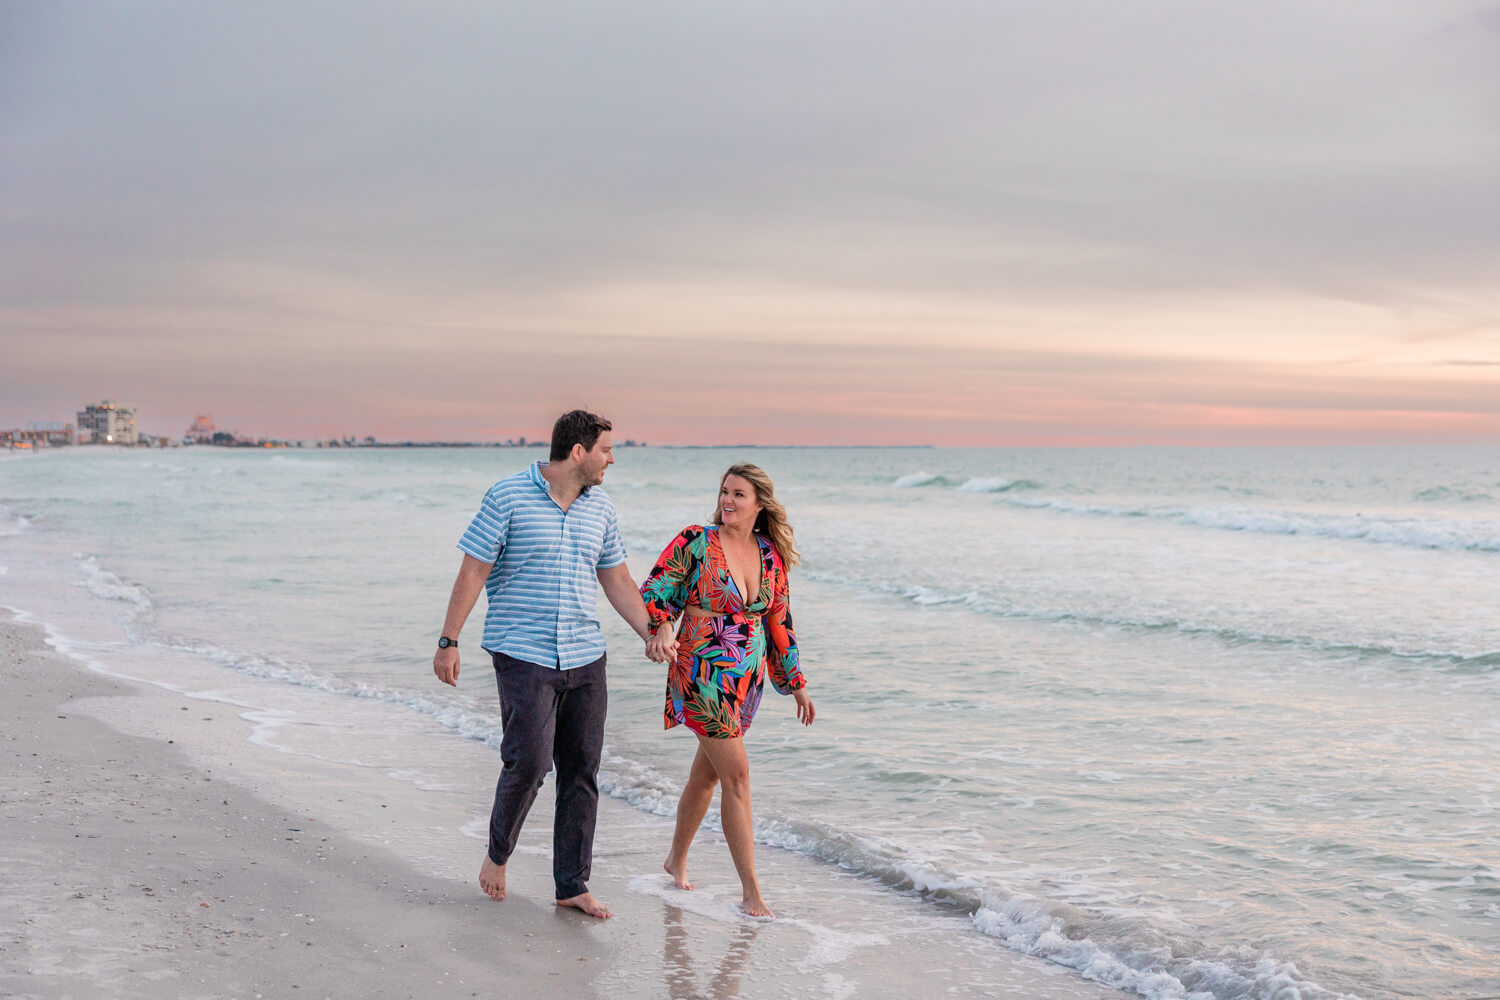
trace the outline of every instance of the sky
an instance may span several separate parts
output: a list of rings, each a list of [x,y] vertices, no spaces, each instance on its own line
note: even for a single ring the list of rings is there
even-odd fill
[[[1191,445],[1500,442],[1500,3],[1439,0],[1103,0],[778,3],[260,2],[8,0],[0,5],[0,428],[71,419],[85,403],[111,397],[136,408],[143,431],[178,437],[198,413],[245,435],[293,438],[372,434],[385,441],[544,438],[555,414],[582,405],[613,419],[617,437],[669,444]]]

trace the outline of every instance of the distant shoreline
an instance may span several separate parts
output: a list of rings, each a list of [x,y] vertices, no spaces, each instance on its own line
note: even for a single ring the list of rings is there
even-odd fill
[[[157,451],[209,449],[244,451],[347,451],[389,449],[470,449],[476,448],[526,450],[548,447],[546,442],[523,445],[516,445],[499,442],[380,442],[354,445],[324,444],[310,446],[292,442],[259,442],[239,444],[197,444],[168,446],[90,444],[18,449],[0,449],[0,453],[47,453],[77,448],[128,451]],[[731,444],[650,445],[634,444],[620,444],[615,446],[622,449],[650,448],[656,450],[714,450],[737,449],[782,450],[932,450],[940,446],[929,444],[806,444],[770,444],[737,443]]]
[[[813,445],[734,443],[730,444],[651,445],[629,444],[617,444],[616,448],[648,448],[662,450],[703,450],[752,448],[769,450],[812,449],[933,449],[938,446],[930,444],[898,445],[875,444],[869,445]],[[546,447],[545,443],[521,446],[484,442],[399,442],[352,446],[356,449],[385,448],[516,448]],[[203,447],[231,447],[233,446],[209,446]],[[326,448],[322,450],[338,450]]]
[[[927,444],[897,445],[877,444],[864,445],[781,444],[732,443],[726,444],[650,445],[640,444],[616,444],[616,448],[649,448],[663,450],[700,450],[752,448],[761,449],[909,449],[935,449],[937,445]],[[487,442],[378,442],[374,444],[363,444],[355,446],[335,446],[312,450],[338,450],[346,447],[352,450],[379,448],[508,448],[521,449],[548,446],[544,441],[524,446]],[[194,445],[193,447],[236,447],[213,445]]]

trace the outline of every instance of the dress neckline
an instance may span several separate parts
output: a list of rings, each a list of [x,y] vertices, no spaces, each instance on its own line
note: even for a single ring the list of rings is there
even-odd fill
[[[739,598],[742,608],[748,610],[759,602],[761,593],[765,590],[765,549],[767,541],[760,533],[752,531],[752,537],[756,539],[758,553],[755,596],[748,601],[729,565],[728,555],[723,546],[718,524],[711,526],[724,566],[725,574],[735,594]]]

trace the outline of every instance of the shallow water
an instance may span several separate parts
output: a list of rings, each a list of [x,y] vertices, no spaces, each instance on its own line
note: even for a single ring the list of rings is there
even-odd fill
[[[810,731],[795,724],[791,701],[768,695],[750,738],[760,840],[860,874],[911,905],[971,915],[953,931],[1044,957],[1145,997],[1462,997],[1500,994],[1500,615],[1500,449],[720,450],[621,449],[607,480],[638,578],[676,529],[707,517],[722,468],[750,459],[773,474],[805,559],[792,578],[797,625],[820,716]],[[400,750],[454,734],[495,742],[499,729],[491,674],[468,642],[458,691],[432,681],[429,653],[460,555],[452,548],[487,485],[540,455],[531,449],[132,452],[80,449],[0,461],[0,603],[27,610],[102,657],[188,658],[221,673],[227,690],[247,674],[277,681],[289,700],[256,733],[294,752],[362,760],[441,785]],[[663,676],[619,621],[607,616],[612,698],[604,789],[643,810],[669,815],[688,752],[682,733],[660,731]],[[295,723],[297,691],[382,704],[410,715],[413,731],[376,742],[349,725]]]

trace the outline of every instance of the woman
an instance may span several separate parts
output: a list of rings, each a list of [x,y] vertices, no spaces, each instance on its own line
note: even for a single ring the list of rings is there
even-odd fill
[[[723,475],[712,525],[686,527],[665,549],[641,588],[653,631],[646,655],[659,660],[671,648],[676,617],[686,616],[681,634],[675,637],[678,654],[669,667],[665,712],[665,728],[684,724],[696,734],[699,746],[678,806],[672,849],[664,865],[679,889],[691,890],[686,863],[689,847],[711,803],[715,784],[722,785],[721,814],[723,831],[742,884],[744,910],[752,916],[774,916],[763,899],[755,871],[748,763],[742,739],[758,707],[766,673],[780,693],[794,695],[798,720],[810,726],[816,713],[801,672],[788,602],[788,568],[799,561],[791,528],[767,474],[752,464],[736,464]]]

